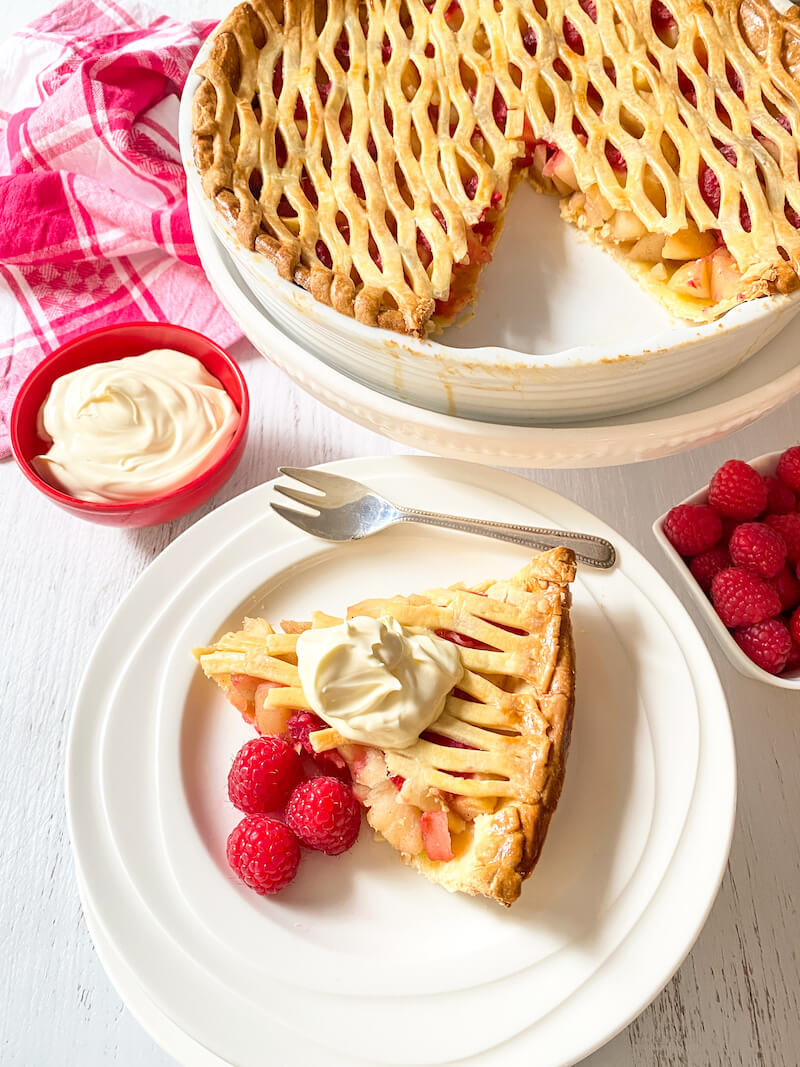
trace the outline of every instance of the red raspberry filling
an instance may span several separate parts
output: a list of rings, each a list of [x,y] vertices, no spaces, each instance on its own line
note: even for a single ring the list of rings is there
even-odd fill
[[[327,724],[320,718],[310,711],[299,711],[291,716],[287,725],[288,733],[295,751],[299,754],[303,753],[312,759],[318,768],[326,774],[347,780],[350,776],[346,763],[341,755],[335,750],[318,753],[314,749],[310,740],[310,734],[327,728]]]
[[[434,631],[437,636],[465,648],[487,651],[499,651],[492,647],[474,639],[467,635],[461,634],[449,629],[438,629]]]

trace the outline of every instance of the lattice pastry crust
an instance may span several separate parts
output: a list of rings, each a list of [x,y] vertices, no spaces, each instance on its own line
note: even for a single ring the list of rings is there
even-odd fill
[[[273,261],[280,275],[307,289],[315,298],[360,321],[418,335],[453,320],[474,296],[479,272],[491,256],[512,186],[524,174],[538,190],[562,196],[562,214],[610,251],[673,312],[695,321],[713,318],[741,301],[797,287],[800,264],[800,181],[798,177],[800,17],[795,9],[782,16],[762,0],[372,0],[253,0],[236,8],[219,26],[193,106],[195,160],[206,192],[228,221],[237,241]]]
[[[569,614],[569,586],[575,572],[573,552],[560,548],[537,556],[513,578],[468,588],[435,589],[422,595],[365,601],[350,608],[347,617],[391,615],[404,626],[434,631],[475,647],[459,647],[466,674],[449,697],[441,715],[417,743],[406,750],[384,750],[351,744],[334,730],[325,727],[310,735],[315,751],[339,753],[351,771],[371,825],[399,851],[405,861],[450,890],[490,896],[507,905],[514,901],[536,862],[561,791],[573,715],[574,657]],[[249,721],[268,733],[282,732],[295,709],[308,709],[296,666],[296,634],[311,626],[334,625],[342,620],[318,614],[310,624],[284,623],[287,632],[277,634],[265,620],[248,619],[242,631],[225,634],[215,645],[194,652],[205,674],[222,687]],[[446,812],[454,858],[430,859],[419,828],[423,812]]]

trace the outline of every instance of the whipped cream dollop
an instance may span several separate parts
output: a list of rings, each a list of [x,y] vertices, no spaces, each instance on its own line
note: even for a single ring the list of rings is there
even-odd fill
[[[298,667],[302,688],[311,707],[326,723],[354,742],[398,749],[410,747],[440,715],[449,691],[462,679],[463,667],[457,646],[428,632],[412,632],[387,615],[376,618],[358,616],[336,626],[307,630],[297,638]]]
[[[82,500],[101,502],[132,501],[161,494],[184,484],[213,465],[224,454],[241,417],[228,393],[197,359],[180,352],[166,349],[85,367],[56,379],[38,417],[39,434],[53,442],[47,453],[32,460],[38,474],[56,488]]]

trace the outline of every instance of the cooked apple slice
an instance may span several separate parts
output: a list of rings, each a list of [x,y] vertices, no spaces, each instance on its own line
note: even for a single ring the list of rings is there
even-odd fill
[[[741,285],[741,274],[731,253],[725,248],[718,248],[710,258],[711,270],[711,295],[714,303],[736,297]]]
[[[451,809],[467,822],[471,822],[481,814],[490,814],[496,809],[496,802],[495,798],[477,797],[471,797],[452,795],[448,802]]]
[[[365,801],[367,808],[367,819],[370,825],[381,834],[397,850],[409,856],[416,856],[424,850],[419,811],[400,801],[394,785],[389,780],[369,791]],[[446,826],[446,813],[439,812],[444,817]]]
[[[661,259],[661,255],[665,240],[664,235],[658,234],[647,234],[639,239],[629,252],[630,258],[635,261],[656,263]]]
[[[283,735],[287,733],[289,719],[295,711],[291,708],[268,706],[268,695],[269,691],[280,686],[273,682],[265,681],[257,685],[254,696],[255,718],[256,727],[261,734],[268,735]]]
[[[714,252],[716,245],[716,237],[709,231],[701,231],[692,223],[688,228],[667,237],[662,252],[663,258],[682,261],[699,259]]]
[[[597,186],[592,185],[585,192],[585,215],[587,223],[591,228],[598,228],[611,218],[614,212],[612,208]]]
[[[611,239],[618,243],[637,240],[646,234],[646,227],[633,212],[625,210],[615,211],[609,223]]]
[[[448,821],[447,813],[443,811],[429,811],[423,813],[420,819],[422,837],[426,853],[431,860],[438,861],[450,861],[453,857],[452,846]]]
[[[387,779],[387,768],[385,759],[381,751],[373,747],[363,746],[362,750],[352,764],[352,774],[357,782],[371,788],[378,785]]]
[[[705,300],[711,296],[711,286],[710,263],[707,257],[687,262],[677,269],[669,281],[669,287],[687,296]]]
[[[547,145],[543,142],[538,142],[533,149],[532,158],[532,168],[535,174],[542,178],[545,168],[547,165]]]
[[[562,195],[568,195],[577,189],[577,181],[572,163],[568,156],[559,148],[545,164],[542,171],[543,177],[549,177]]]

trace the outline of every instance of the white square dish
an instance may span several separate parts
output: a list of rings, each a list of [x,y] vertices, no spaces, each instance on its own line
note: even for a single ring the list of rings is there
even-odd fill
[[[800,670],[796,669],[783,676],[771,675],[751,661],[739,647],[717,614],[710,600],[695,580],[684,560],[669,541],[664,532],[665,513],[655,521],[652,528],[656,538],[667,556],[671,560],[702,615],[716,636],[730,663],[743,675],[780,688],[800,690]],[[762,474],[774,474],[781,451],[777,451],[746,461]],[[677,503],[686,504],[707,504],[707,486]]]

